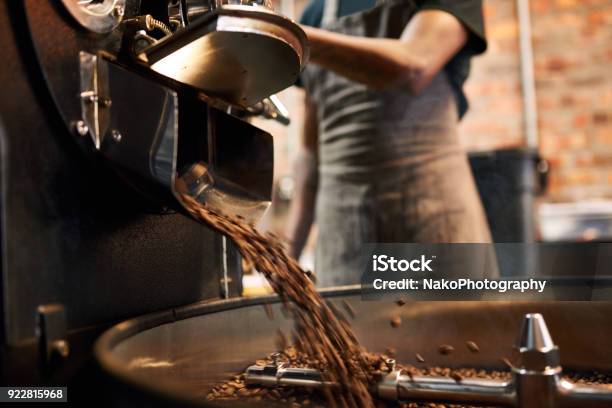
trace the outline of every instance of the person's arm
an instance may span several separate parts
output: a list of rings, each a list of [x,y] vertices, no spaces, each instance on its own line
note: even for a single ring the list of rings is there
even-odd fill
[[[318,158],[317,153],[318,145],[318,127],[316,115],[316,107],[314,103],[309,97],[305,96],[305,108],[304,127],[302,137],[294,163],[294,169],[295,185],[293,197],[291,202],[285,235],[289,243],[289,254],[298,260],[307,240],[314,218],[314,213],[318,181]]]
[[[311,50],[311,61],[355,81],[362,83],[372,88],[382,90],[391,88],[404,87],[415,93],[419,93],[456,53],[467,43],[468,31],[457,18],[443,10],[421,10],[409,22],[400,39],[367,38],[345,35],[305,26],[303,27],[309,39]]]

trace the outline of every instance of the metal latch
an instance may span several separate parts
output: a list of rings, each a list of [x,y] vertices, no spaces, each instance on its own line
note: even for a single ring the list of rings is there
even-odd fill
[[[37,334],[39,346],[39,354],[41,362],[47,365],[54,363],[62,359],[67,358],[70,352],[70,347],[66,339],[67,331],[65,307],[60,304],[47,304],[37,307]]]
[[[111,107],[112,102],[109,95],[108,82],[108,72],[105,64],[99,64],[99,56],[82,51],[79,53],[80,65],[80,93],[81,115],[82,121],[77,123],[77,132],[83,136],[88,133],[91,137],[96,149],[100,149],[103,137],[108,129],[110,118],[109,108]]]

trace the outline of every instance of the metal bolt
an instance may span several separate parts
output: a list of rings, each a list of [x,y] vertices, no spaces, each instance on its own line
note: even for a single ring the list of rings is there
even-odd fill
[[[145,27],[147,31],[152,31],[154,28],[154,20],[152,15],[147,14],[145,17]]]
[[[100,98],[100,102],[102,105],[102,106],[107,108],[111,107],[112,103],[112,101],[110,98],[104,97],[102,98]]]
[[[273,353],[271,356],[273,363],[273,365],[277,366],[279,365],[280,353],[276,352],[277,353]]]
[[[122,138],[122,134],[117,130],[112,130],[112,137],[115,142],[121,142]]]
[[[112,12],[112,15],[117,18],[119,19],[123,17],[125,11],[123,6],[119,5],[115,6]]]
[[[81,120],[80,120],[75,123],[75,129],[79,136],[85,136],[89,133],[89,129],[85,122]]]
[[[68,343],[64,340],[58,340],[54,342],[53,341],[52,347],[53,353],[58,356],[62,358],[67,358],[70,352],[70,348]]]
[[[396,371],[396,360],[394,359],[386,359],[385,362],[390,372],[392,372]]]

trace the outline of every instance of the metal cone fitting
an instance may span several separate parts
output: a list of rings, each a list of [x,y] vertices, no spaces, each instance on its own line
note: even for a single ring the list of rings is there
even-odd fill
[[[558,368],[560,364],[559,353],[558,347],[554,344],[544,319],[542,315],[538,313],[531,313],[525,315],[519,337],[516,346],[518,353],[517,367],[522,370],[535,371],[543,371]]]

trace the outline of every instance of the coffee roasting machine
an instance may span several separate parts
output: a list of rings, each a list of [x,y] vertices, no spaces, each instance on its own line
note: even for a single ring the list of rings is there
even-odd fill
[[[272,136],[243,119],[256,114],[287,122],[285,110],[272,95],[294,83],[308,58],[305,34],[296,24],[274,12],[267,1],[175,0],[30,0],[1,3],[0,49],[4,60],[0,72],[2,91],[0,115],[2,264],[2,378],[14,385],[72,382],[90,354],[93,340],[105,326],[120,319],[198,301],[234,297],[241,294],[241,262],[231,242],[189,218],[178,197],[185,193],[227,214],[238,215],[253,223],[271,203],[273,160]]]
[[[275,297],[242,299],[240,257],[230,241],[191,218],[180,200],[184,193],[224,213],[255,222],[271,203],[273,159],[272,136],[250,124],[247,118],[258,114],[287,124],[287,113],[274,94],[293,84],[309,58],[305,34],[296,24],[274,12],[267,0],[24,0],[0,2],[0,49],[4,60],[0,68],[0,215],[2,275],[0,385],[22,386],[45,385],[68,386],[68,401],[76,406],[199,406],[215,404],[205,398],[211,387],[242,371],[253,384],[273,385],[291,382],[317,386],[318,372],[292,371],[280,364],[261,368],[248,366],[276,349],[273,333],[292,328]],[[325,290],[328,298],[352,303],[356,316],[352,323],[362,344],[374,352],[395,348],[397,362],[413,363],[415,352],[425,356],[427,364],[454,367],[501,368],[500,357],[511,357],[516,333],[521,333],[513,382],[453,382],[437,379],[407,379],[389,365],[389,374],[378,390],[388,399],[401,399],[402,393],[415,400],[497,403],[508,406],[554,406],[560,400],[606,407],[611,395],[587,388],[572,388],[559,379],[560,369],[612,371],[610,347],[612,306],[608,303],[496,302],[422,302],[406,305],[401,311],[404,324],[398,330],[387,323],[398,313],[396,304],[362,301],[358,287]],[[469,341],[480,343],[479,354],[458,348],[450,357],[435,353],[432,344]],[[262,304],[271,304],[273,319]]]

